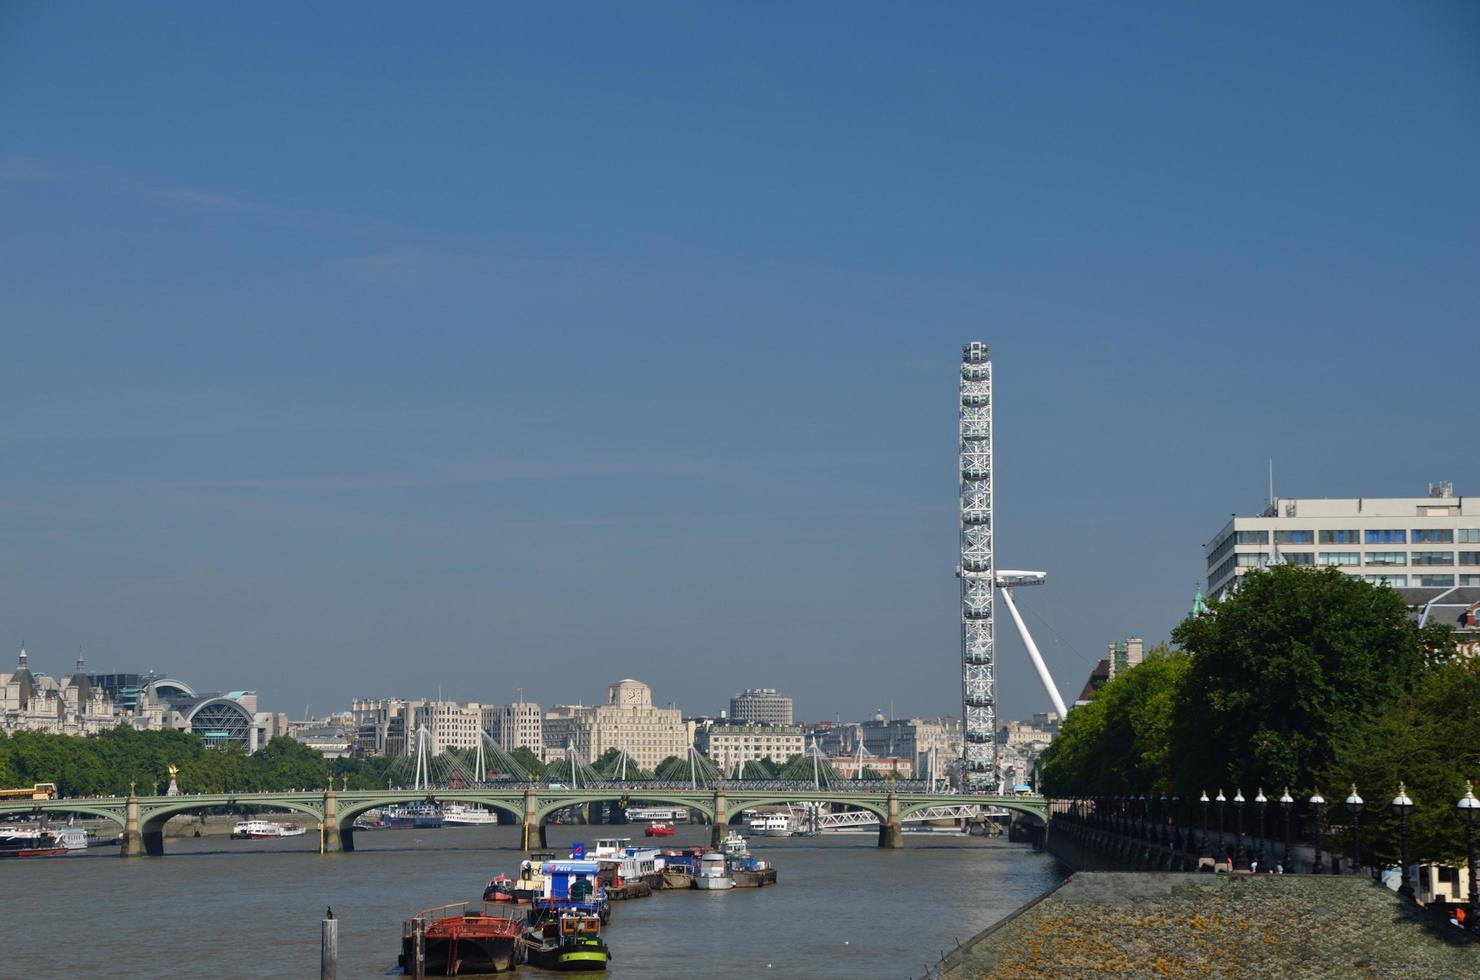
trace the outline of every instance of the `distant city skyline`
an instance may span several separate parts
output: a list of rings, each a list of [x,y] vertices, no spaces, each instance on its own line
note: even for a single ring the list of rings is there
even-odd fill
[[[0,660],[8,669],[24,638],[36,669],[156,670],[217,691],[248,686],[274,712],[387,696],[596,701],[614,677],[642,678],[658,703],[716,715],[732,692],[768,685],[793,697],[797,718],[959,714],[956,380],[962,342],[986,340],[995,362],[997,561],[1048,572],[1046,585],[1017,596],[1061,692],[1072,699],[1107,643],[1133,634],[1160,643],[1191,604],[1212,530],[1263,505],[1270,458],[1282,497],[1408,497],[1439,479],[1480,494],[1480,464],[1465,443],[1475,395],[1464,373],[1465,340],[1480,320],[1480,129],[1480,9],[1466,3],[1017,8],[849,6],[532,10],[451,4],[437,10],[321,6],[299,10],[81,3],[0,8],[0,449]],[[998,632],[1000,718],[1024,719],[1049,707],[1016,636]]]

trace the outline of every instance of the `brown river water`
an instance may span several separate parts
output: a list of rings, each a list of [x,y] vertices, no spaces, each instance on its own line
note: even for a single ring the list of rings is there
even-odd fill
[[[339,922],[340,979],[396,975],[402,920],[422,908],[479,897],[490,876],[514,871],[520,858],[517,827],[361,832],[353,854],[319,856],[315,834],[279,841],[231,841],[225,838],[167,839],[165,858],[119,859],[113,847],[57,858],[0,862],[0,977],[318,977],[320,918],[331,905]],[[903,851],[879,850],[872,833],[784,839],[753,838],[752,851],[778,867],[778,885],[724,892],[668,891],[617,904],[605,935],[614,955],[609,975],[617,978],[844,977],[917,978],[946,951],[1053,886],[1068,872],[1052,858],[1006,840],[938,834],[907,834]],[[547,830],[551,851],[568,851],[570,842],[626,832],[640,838],[640,828],[553,826]],[[707,828],[681,826],[663,846],[707,843]],[[557,977],[522,966],[514,977]]]

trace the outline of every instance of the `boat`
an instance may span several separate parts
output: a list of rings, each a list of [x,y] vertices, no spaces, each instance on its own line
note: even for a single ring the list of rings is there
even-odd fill
[[[562,912],[557,919],[548,920],[527,930],[525,941],[526,963],[543,970],[568,972],[605,970],[612,957],[609,949],[601,938],[601,920],[595,915],[576,912]]]
[[[352,825],[353,829],[359,831],[368,831],[390,829],[390,825],[379,810],[371,810],[356,817]]]
[[[664,889],[689,889],[693,887],[693,881],[698,869],[703,850],[699,848],[690,848],[683,850],[671,850],[662,852],[663,864],[660,874],[660,887]]]
[[[503,874],[499,874],[490,880],[483,893],[483,901],[488,902],[511,902],[515,901],[514,892],[514,880]]]
[[[519,939],[523,926],[521,918],[506,907],[485,905],[477,912],[464,902],[424,910],[403,924],[402,951],[397,961],[407,974],[416,973],[419,942],[421,947],[421,976],[450,976],[504,972],[515,968],[519,950]]]
[[[480,806],[451,803],[442,808],[442,818],[445,824],[451,826],[490,826],[499,824],[496,812]]]
[[[770,837],[789,837],[794,835],[798,828],[798,823],[793,814],[782,812],[760,814],[748,821],[747,826],[752,835]]]
[[[597,915],[603,923],[609,921],[611,913],[610,897],[603,876],[602,863],[592,860],[571,859],[546,861],[542,866],[543,892],[533,899],[528,918],[531,925],[537,925],[567,912]]]
[[[419,802],[411,804],[387,807],[382,812],[382,818],[390,829],[435,829],[443,826],[444,818],[442,809],[433,802]]]
[[[731,878],[736,888],[760,887],[777,882],[777,872],[768,862],[747,854],[730,856],[728,860]]]
[[[731,831],[720,841],[719,851],[728,856],[749,855],[748,840],[743,836]]]
[[[68,851],[85,850],[89,845],[89,838],[87,829],[70,825],[55,829],[51,831]]]
[[[655,821],[647,826],[644,834],[648,837],[655,837],[672,836],[676,832],[673,823],[666,821]]]
[[[278,823],[261,820],[250,820],[237,823],[230,834],[232,839],[271,839],[300,836],[305,833],[305,828],[291,824]]]
[[[0,828],[0,859],[9,858],[52,857],[65,856],[69,851],[59,835],[53,832],[36,828],[10,826]]]
[[[515,902],[525,904],[532,902],[534,898],[543,895],[544,885],[543,864],[556,858],[553,853],[542,852],[531,854],[529,858],[521,861],[519,871],[513,885],[512,893]]]
[[[700,890],[726,890],[734,887],[734,882],[730,876],[725,854],[717,851],[704,853],[699,863],[699,869],[693,880],[693,887]]]

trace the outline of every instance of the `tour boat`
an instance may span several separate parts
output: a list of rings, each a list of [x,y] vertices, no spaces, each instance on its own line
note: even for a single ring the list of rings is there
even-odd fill
[[[611,958],[610,951],[600,936],[601,922],[597,915],[567,912],[552,920],[548,920],[530,929],[526,934],[526,958],[529,965],[546,970],[568,972],[605,970]]]
[[[78,850],[85,850],[89,844],[88,832],[85,828],[68,825],[51,831],[68,851]]]
[[[726,890],[734,887],[734,883],[730,876],[725,855],[721,852],[711,851],[703,855],[693,882],[695,888],[701,890]]]
[[[424,910],[403,924],[402,951],[398,960],[405,973],[429,976],[452,976],[474,973],[494,973],[512,970],[515,966],[522,923],[516,913],[506,907],[485,905],[480,912],[472,911],[465,902]],[[418,943],[421,947],[421,971],[417,973]]]
[[[434,803],[420,802],[412,804],[387,807],[382,812],[382,817],[390,829],[433,829],[443,827],[444,817],[442,809]]]
[[[250,820],[237,823],[230,834],[232,839],[270,839],[300,836],[305,833],[305,828],[291,824],[285,824],[259,820]]]
[[[69,852],[60,835],[53,832],[34,828],[10,826],[12,827],[0,827],[0,859],[7,858],[51,857],[64,856]]]
[[[452,826],[489,826],[498,824],[498,818],[496,812],[480,806],[451,803],[442,808],[442,817],[444,824]]]
[[[752,835],[771,837],[789,837],[795,835],[797,828],[797,821],[791,813],[774,812],[761,814],[748,821],[748,829]]]
[[[671,822],[665,821],[655,821],[647,826],[644,833],[648,837],[661,837],[674,835],[675,831],[675,827]]]

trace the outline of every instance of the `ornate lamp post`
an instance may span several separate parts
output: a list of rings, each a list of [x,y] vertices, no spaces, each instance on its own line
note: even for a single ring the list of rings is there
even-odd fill
[[[1158,821],[1159,827],[1158,840],[1165,846],[1171,846],[1171,834],[1170,815],[1168,805],[1168,798],[1165,793],[1159,795],[1158,806]]]
[[[1265,828],[1265,814],[1268,801],[1260,787],[1257,792],[1254,802],[1257,808],[1258,832],[1260,843],[1260,858],[1267,861],[1267,836]]]
[[[1294,873],[1294,868],[1292,862],[1292,856],[1293,844],[1291,819],[1294,800],[1290,794],[1288,787],[1285,787],[1283,794],[1279,801],[1284,811],[1285,835],[1285,842],[1282,865],[1286,873]]]
[[[1312,809],[1315,841],[1315,853],[1311,873],[1320,874],[1324,869],[1322,861],[1323,839],[1323,828],[1322,824],[1323,808],[1326,802],[1317,788],[1308,801]]]
[[[1406,834],[1406,822],[1408,814],[1414,807],[1414,802],[1407,796],[1404,784],[1400,781],[1397,795],[1390,804],[1392,811],[1398,816],[1400,837],[1400,881],[1399,894],[1411,900],[1415,897],[1409,878],[1409,855]]]
[[[1233,799],[1236,816],[1236,844],[1234,854],[1236,866],[1239,861],[1244,860],[1243,809],[1246,801],[1241,792],[1241,788],[1236,788],[1236,793]]]
[[[1221,787],[1215,799],[1218,805],[1218,851],[1221,852],[1225,850],[1225,810],[1227,799]],[[1217,858],[1218,854],[1213,855]]]
[[[1475,843],[1475,828],[1477,817],[1480,817],[1480,800],[1473,795],[1473,783],[1467,780],[1465,796],[1456,803],[1456,810],[1460,817],[1465,820],[1467,833],[1467,853],[1469,877],[1469,913],[1467,919],[1471,929],[1477,928],[1476,921],[1480,914],[1480,876],[1477,876],[1477,865]]]
[[[1344,802],[1346,806],[1353,816],[1354,824],[1353,851],[1353,871],[1357,872],[1362,868],[1361,859],[1361,844],[1360,817],[1364,806],[1364,802],[1357,792],[1357,788],[1353,782],[1351,792]]]
[[[1202,827],[1198,847],[1199,855],[1207,848],[1208,826],[1208,809],[1210,801],[1205,789],[1201,794],[1200,801],[1202,808]]]

